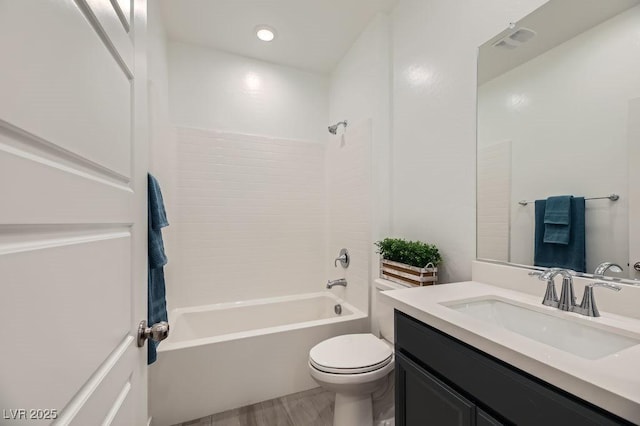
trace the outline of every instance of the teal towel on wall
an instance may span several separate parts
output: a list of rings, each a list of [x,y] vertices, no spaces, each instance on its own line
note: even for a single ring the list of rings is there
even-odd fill
[[[159,183],[151,174],[148,174],[148,322],[149,326],[161,321],[168,321],[166,305],[166,293],[163,267],[167,264],[168,260],[165,253],[161,229],[169,225],[167,218]],[[148,338],[148,364],[155,362],[157,355],[157,347],[158,343]]]
[[[545,207],[544,222],[544,243],[561,244],[568,245],[570,240],[571,224],[571,209],[573,196],[556,196],[547,198]]]
[[[534,265],[545,267],[556,267],[573,270],[577,272],[586,272],[586,247],[585,224],[585,201],[583,197],[574,197],[571,201],[571,230],[568,244],[544,243],[545,225],[544,220],[547,200],[537,200],[535,203],[535,232]]]

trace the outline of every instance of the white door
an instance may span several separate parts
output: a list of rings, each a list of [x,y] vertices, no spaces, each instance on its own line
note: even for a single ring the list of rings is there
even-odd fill
[[[145,45],[146,0],[0,0],[0,424],[144,425],[147,421],[146,382],[146,348],[136,346],[135,332],[138,322],[146,317],[146,183],[147,141]]]
[[[628,135],[629,163],[629,236],[629,257],[630,277],[636,279],[640,279],[640,246],[640,210],[640,97],[630,101],[629,106],[629,131]],[[638,263],[638,269],[633,268]]]

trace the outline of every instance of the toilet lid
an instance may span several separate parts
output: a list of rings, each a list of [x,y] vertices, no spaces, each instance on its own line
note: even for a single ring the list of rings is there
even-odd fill
[[[318,344],[309,351],[310,363],[319,370],[337,374],[353,374],[373,371],[383,367],[391,362],[393,354],[392,349],[382,340],[369,333],[364,334],[352,334],[333,337]]]

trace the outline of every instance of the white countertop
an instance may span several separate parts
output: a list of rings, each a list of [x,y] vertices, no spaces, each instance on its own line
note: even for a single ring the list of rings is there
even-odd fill
[[[379,295],[380,301],[522,370],[630,421],[640,424],[640,345],[633,346],[617,353],[594,360],[586,359],[536,341],[496,325],[475,319],[442,304],[466,299],[494,297],[508,299],[557,316],[572,316],[581,321],[588,321],[616,328],[640,336],[640,320],[621,316],[601,311],[601,317],[589,318],[573,313],[564,312],[540,304],[544,291],[537,297],[524,293],[473,281],[459,283],[386,291]]]

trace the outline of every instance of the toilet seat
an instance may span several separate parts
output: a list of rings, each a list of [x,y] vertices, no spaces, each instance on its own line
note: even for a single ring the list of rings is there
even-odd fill
[[[369,333],[355,334],[343,335],[328,339],[318,344],[311,349],[309,355],[309,362],[312,367],[322,372],[334,374],[363,374],[381,369],[393,361],[393,351],[384,341]]]

